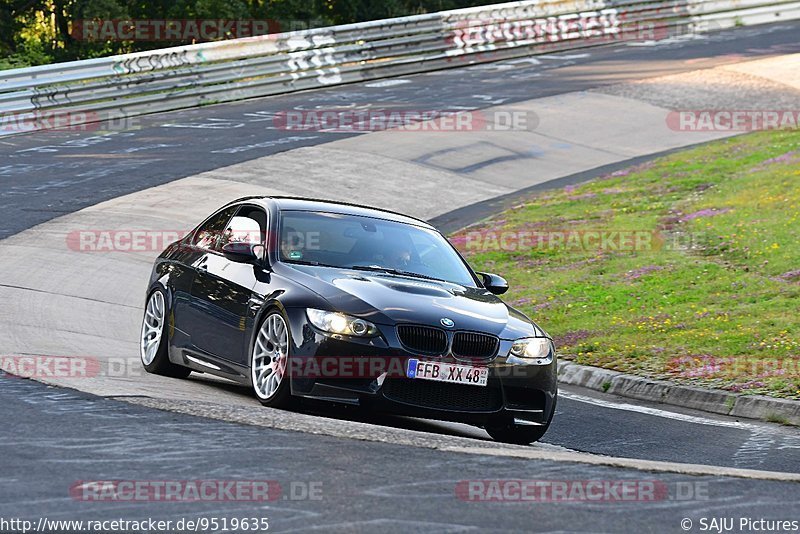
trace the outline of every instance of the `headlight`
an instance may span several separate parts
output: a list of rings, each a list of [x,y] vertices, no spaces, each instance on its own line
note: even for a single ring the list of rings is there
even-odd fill
[[[552,342],[547,338],[525,338],[514,341],[510,351],[510,355],[520,358],[535,360],[539,364],[549,364],[552,360]]]
[[[363,337],[375,336],[378,332],[377,327],[373,324],[367,321],[340,313],[313,309],[307,309],[307,315],[310,322],[317,328],[324,331],[339,334]]]

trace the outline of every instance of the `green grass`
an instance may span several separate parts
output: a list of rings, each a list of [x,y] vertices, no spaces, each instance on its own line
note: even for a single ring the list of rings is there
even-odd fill
[[[780,424],[786,426],[799,426],[789,421],[785,416],[778,414],[771,413],[766,416],[765,420],[772,423]]]
[[[505,299],[547,329],[557,340],[561,357],[583,363],[631,373],[735,391],[800,399],[800,183],[800,132],[763,132],[705,145],[576,186],[528,197],[511,209],[451,237],[475,268],[506,275],[512,288]],[[609,233],[616,231],[638,232],[645,238],[639,246],[618,250],[592,242],[587,246],[569,238],[583,239],[595,232]],[[530,241],[521,251],[502,246],[503,232],[555,234],[569,232],[565,241]]]

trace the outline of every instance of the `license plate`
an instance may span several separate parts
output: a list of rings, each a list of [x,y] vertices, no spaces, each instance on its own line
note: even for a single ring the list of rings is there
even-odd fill
[[[421,379],[444,382],[480,386],[486,386],[488,378],[488,368],[445,363],[439,362],[423,361],[416,359],[409,359],[407,369],[407,377],[413,379]]]

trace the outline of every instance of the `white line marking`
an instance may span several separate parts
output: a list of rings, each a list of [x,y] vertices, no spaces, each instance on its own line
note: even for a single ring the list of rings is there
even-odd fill
[[[295,414],[290,415],[253,417],[253,410],[248,406],[222,406],[211,403],[203,403],[200,407],[197,402],[179,401],[164,402],[156,399],[132,398],[123,398],[118,400],[165,411],[198,415],[202,417],[278,429],[309,432],[337,437],[426,448],[450,452],[522,459],[573,463],[631,469],[656,472],[766,480],[800,482],[800,473],[767,471],[706,465],[605,456],[587,453],[557,450],[537,444],[527,447],[489,443],[472,439],[439,435],[432,436],[424,432],[384,427],[370,423],[339,421],[332,425],[314,416]],[[220,408],[208,411],[202,407],[214,406]]]
[[[374,82],[365,84],[365,87],[376,88],[389,87],[409,83],[411,83],[411,80],[397,79],[395,80],[387,80],[378,82]]]
[[[751,433],[750,437],[742,444],[734,455],[734,462],[737,467],[757,467],[764,463],[767,459],[770,451],[775,443],[773,435],[763,430],[758,430]]]
[[[526,63],[534,65],[538,65],[542,62],[536,58],[531,57],[529,58],[524,58],[508,61],[507,62],[508,64],[515,65],[522,64]]]
[[[601,456],[588,453],[543,451],[535,447],[521,448],[487,448],[448,446],[441,446],[439,450],[461,453],[561,462],[568,462],[610,467],[625,468],[647,471],[702,476],[735,477],[739,478],[765,480],[793,482],[800,482],[800,473],[766,471],[708,465],[646,460],[620,457]]]
[[[542,55],[538,56],[539,59],[568,60],[577,59],[581,59],[585,58],[590,57],[590,53],[584,53],[580,54],[548,55]]]
[[[576,394],[559,391],[558,395],[567,399],[612,409],[629,411],[691,423],[741,429],[746,430],[752,430],[758,428],[757,426],[736,421],[727,421],[689,415],[642,406],[624,403],[619,403]]]

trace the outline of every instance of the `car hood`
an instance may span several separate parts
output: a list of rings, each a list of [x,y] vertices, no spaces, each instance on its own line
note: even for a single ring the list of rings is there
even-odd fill
[[[494,334],[506,339],[536,335],[536,331],[531,321],[523,314],[507,305],[495,295],[482,288],[467,287],[452,283],[427,280],[389,274],[344,270],[311,266],[291,266],[301,274],[302,283],[327,300],[337,311],[358,316],[379,324],[413,323],[442,326],[441,319],[448,318],[454,322],[453,330],[471,330]]]

